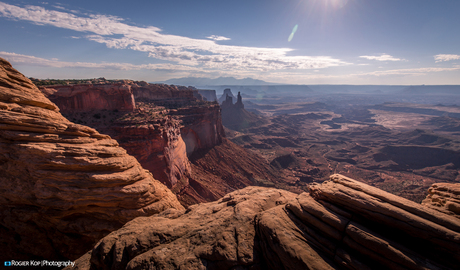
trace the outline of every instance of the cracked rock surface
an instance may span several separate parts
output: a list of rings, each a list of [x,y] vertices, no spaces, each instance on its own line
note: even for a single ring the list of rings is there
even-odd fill
[[[120,229],[103,238],[89,253],[77,260],[77,269],[455,269],[460,264],[460,221],[453,217],[346,177],[336,174],[324,183],[312,186],[309,193],[296,194],[281,190],[261,187],[248,187],[228,194],[216,202],[194,205],[183,214],[172,214],[167,212],[155,216],[136,218]]]

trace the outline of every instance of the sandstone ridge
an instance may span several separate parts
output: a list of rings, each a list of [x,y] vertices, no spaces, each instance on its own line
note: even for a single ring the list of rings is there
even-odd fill
[[[101,134],[92,128],[71,122],[61,115],[57,106],[49,100],[26,78],[12,67],[10,63],[0,58],[0,231],[0,251],[5,260],[13,258],[18,260],[22,259],[43,258],[49,259],[76,258],[80,256],[98,240],[135,217],[155,214],[168,209],[183,209],[173,193],[159,182],[109,136]]]
[[[460,262],[460,220],[429,208],[340,175],[332,175],[329,181],[311,187],[310,192],[297,195],[286,191],[261,187],[249,187],[227,194],[219,201],[191,206],[185,214],[172,217],[158,216],[136,218],[120,229],[103,238],[89,253],[77,260],[76,269],[358,269],[456,269]]]

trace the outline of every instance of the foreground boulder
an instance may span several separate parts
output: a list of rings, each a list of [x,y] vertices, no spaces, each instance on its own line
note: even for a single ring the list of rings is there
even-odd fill
[[[422,204],[429,207],[460,219],[460,184],[446,183],[436,183],[431,186],[428,191],[428,195],[425,200],[422,201]]]
[[[68,258],[73,259],[80,256],[101,238],[135,217],[155,214],[170,208],[184,210],[176,198],[164,185],[154,179],[150,173],[142,168],[135,158],[129,155],[109,136],[100,134],[92,128],[72,123],[61,115],[56,105],[48,100],[30,81],[17,71],[6,61],[0,58],[0,252],[6,259],[25,259],[40,258],[51,259]]]
[[[76,269],[363,269],[456,269],[460,263],[460,220],[410,201],[340,175],[333,175],[329,181],[311,187],[310,193],[296,194],[281,190],[261,187],[248,187],[228,194],[218,201],[190,207],[185,214],[167,212],[149,217],[136,218],[120,229],[103,238],[90,252],[76,261]]]

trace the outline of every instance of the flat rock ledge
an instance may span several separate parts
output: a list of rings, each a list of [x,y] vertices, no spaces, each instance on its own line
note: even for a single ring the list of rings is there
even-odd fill
[[[139,217],[129,222],[123,227],[100,240],[91,251],[76,261],[76,269],[363,269],[457,269],[460,264],[460,220],[441,212],[391,194],[335,173],[327,182],[311,186],[310,192],[298,195],[282,190],[260,187],[248,187],[228,194],[216,202],[193,205],[184,214],[167,212],[149,217]]]

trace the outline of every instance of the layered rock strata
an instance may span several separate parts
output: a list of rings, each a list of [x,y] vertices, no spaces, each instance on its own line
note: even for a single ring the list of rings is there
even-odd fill
[[[86,111],[102,109],[131,111],[135,109],[135,105],[132,86],[124,81],[121,81],[116,83],[100,84],[67,85],[47,87],[41,87],[41,91],[46,94],[52,102],[58,105],[62,113],[71,112],[76,110],[81,111]]]
[[[39,89],[55,102],[67,117],[74,118],[76,114],[81,114],[76,118],[83,119],[82,114],[89,112],[83,122],[117,139],[128,152],[139,160],[143,167],[149,169],[157,179],[171,187],[182,177],[189,173],[189,167],[187,158],[182,156],[185,152],[183,146],[185,141],[187,155],[191,155],[195,150],[210,148],[221,143],[225,134],[223,130],[220,114],[220,107],[216,104],[206,103],[196,88],[188,87],[122,80],[111,83],[64,86],[46,86]],[[142,104],[134,112],[125,114],[135,114],[133,121],[119,120],[104,112],[109,111],[116,111],[115,115],[121,116],[118,111],[126,108],[114,101],[116,94],[120,95],[120,102],[125,100],[125,96],[129,96],[134,104],[129,108],[135,108],[136,104]],[[173,108],[168,113],[181,121],[181,126],[177,125],[174,120],[156,112],[152,107],[161,108]],[[92,97],[98,96],[99,101],[98,107],[94,106]],[[108,119],[101,119],[101,116],[113,119],[111,123],[104,123]],[[106,96],[102,95],[100,89],[105,89]],[[158,123],[160,118],[164,119],[162,123]],[[196,105],[200,101],[205,103]]]
[[[17,71],[6,61],[0,58],[0,240],[0,252],[5,260],[41,258],[51,259],[74,258],[80,256],[99,239],[136,217],[151,215],[169,209],[183,209],[173,193],[159,182],[111,138],[89,127],[72,123],[61,115],[57,106],[45,97],[30,81]]]
[[[119,142],[122,147],[127,150],[129,154],[135,156],[145,169],[149,170],[155,178],[171,188],[182,178],[190,174],[191,168],[186,152],[186,145],[182,139],[180,131],[180,122],[169,116],[167,116],[158,121],[150,121],[146,123],[134,123],[124,125],[118,124],[101,130],[110,135]]]
[[[195,88],[191,87],[177,86],[173,85],[159,84],[150,84],[143,82],[138,83],[133,81],[133,92],[135,100],[147,100],[161,106],[171,106],[176,107],[186,105],[192,101],[197,100],[197,95],[201,96],[198,100],[202,99],[202,97]]]
[[[275,175],[266,161],[228,141],[224,143],[225,135],[222,124],[221,109],[217,103],[205,102],[200,100],[201,96],[196,88],[169,85],[151,84],[143,82],[121,81],[132,90],[136,105],[136,109],[131,112],[105,109],[89,111],[85,110],[77,110],[65,113],[66,117],[79,123],[84,123],[116,139],[127,152],[136,157],[143,167],[151,171],[154,177],[172,189],[178,196],[180,201],[185,205],[215,200],[236,189],[245,187],[249,185],[274,185]],[[194,165],[188,160],[193,157]],[[227,164],[220,163],[224,158]]]
[[[442,212],[453,216],[460,219],[460,184],[448,183],[436,183],[431,186],[428,191],[429,194],[427,195],[426,199],[422,201],[422,204],[429,207]]]
[[[460,263],[460,220],[410,201],[340,175],[333,175],[329,181],[311,187],[310,193],[295,194],[281,190],[259,187],[249,187],[233,192],[214,202],[192,206],[182,215],[160,215],[135,219],[101,240],[91,252],[77,260],[77,269],[205,269],[456,269]]]
[[[170,111],[170,114],[175,116],[182,121],[181,135],[186,145],[186,151],[188,156],[201,149],[208,149],[220,144],[225,136],[225,133],[223,129],[221,115],[220,106],[217,104],[210,104],[206,106],[194,106],[175,109]]]

